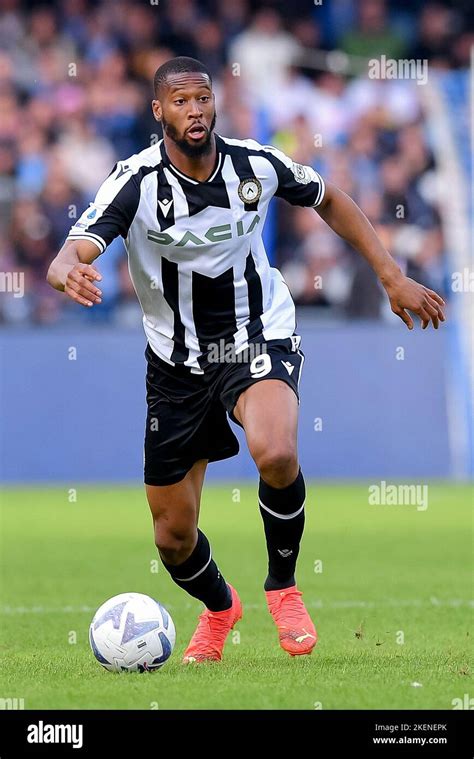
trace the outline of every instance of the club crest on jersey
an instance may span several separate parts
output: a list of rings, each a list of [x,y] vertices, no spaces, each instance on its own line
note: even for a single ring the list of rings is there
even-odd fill
[[[306,167],[298,163],[293,163],[291,169],[296,181],[302,184],[307,184],[311,181],[311,177]]]
[[[262,186],[259,180],[255,177],[252,177],[241,180],[238,189],[238,194],[244,205],[245,210],[248,211],[257,210],[258,202],[262,194]]]

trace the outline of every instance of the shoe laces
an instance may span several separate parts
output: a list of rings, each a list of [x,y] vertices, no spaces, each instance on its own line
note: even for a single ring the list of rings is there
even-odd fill
[[[297,621],[301,618],[304,608],[301,600],[302,592],[296,589],[294,590],[286,591],[281,591],[278,598],[276,599],[270,604],[273,616],[278,623],[283,615],[285,622],[290,618],[295,621]]]
[[[199,624],[195,633],[194,642],[198,644],[202,643],[209,644],[209,635],[218,637],[225,636],[229,631],[229,616],[218,616],[206,608],[199,616]]]

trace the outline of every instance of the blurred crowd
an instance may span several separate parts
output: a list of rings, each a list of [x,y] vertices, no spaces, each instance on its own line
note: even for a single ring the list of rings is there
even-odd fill
[[[429,71],[467,68],[473,37],[469,32],[469,4],[372,0],[340,0],[276,2],[181,0],[157,0],[148,2],[68,0],[41,5],[13,0],[0,0],[0,271],[19,271],[25,274],[25,297],[0,295],[0,323],[49,323],[65,320],[108,320],[121,325],[138,324],[140,316],[131,284],[122,240],[118,238],[96,262],[104,276],[101,308],[80,309],[47,285],[44,274],[77,216],[81,214],[116,161],[138,152],[161,137],[160,127],[151,114],[152,78],[157,67],[174,55],[188,55],[202,60],[213,73],[218,115],[216,131],[224,136],[255,139],[278,147],[299,162],[310,165],[349,194],[363,208],[385,244],[407,272],[425,284],[443,290],[444,243],[439,212],[442,195],[431,146],[430,124],[424,114],[424,88],[412,79],[370,79],[365,60],[382,56],[428,60]],[[275,200],[268,233],[268,248],[272,263],[280,268],[297,303],[325,309],[324,313],[363,318],[382,318],[387,304],[374,276],[361,257],[333,233],[316,214]]]

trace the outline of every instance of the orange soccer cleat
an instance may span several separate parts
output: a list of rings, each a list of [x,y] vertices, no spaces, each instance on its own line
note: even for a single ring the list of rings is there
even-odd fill
[[[268,607],[278,629],[280,646],[292,656],[310,654],[317,642],[317,632],[301,598],[302,594],[295,585],[281,590],[265,591]]]
[[[232,596],[232,606],[227,610],[216,612],[206,609],[199,615],[199,623],[183,656],[182,663],[187,664],[192,662],[213,661],[221,661],[222,653],[227,635],[234,626],[242,617],[242,605],[236,590],[229,584]]]

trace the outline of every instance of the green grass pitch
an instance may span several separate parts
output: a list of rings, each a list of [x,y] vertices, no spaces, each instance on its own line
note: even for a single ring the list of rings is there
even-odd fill
[[[211,541],[215,558],[224,576],[239,589],[245,613],[226,643],[223,662],[183,667],[180,658],[194,629],[202,604],[174,585],[157,559],[148,507],[142,488],[77,487],[77,501],[70,502],[68,488],[4,490],[2,500],[1,547],[2,564],[1,601],[1,698],[22,698],[27,709],[450,709],[454,699],[472,695],[472,593],[471,514],[473,494],[469,487],[434,483],[429,486],[429,506],[424,512],[415,506],[369,505],[367,484],[335,485],[307,482],[306,525],[297,571],[297,581],[321,637],[311,656],[292,658],[279,648],[276,631],[265,604],[263,582],[266,575],[266,551],[254,485],[237,488],[237,484],[204,485],[200,525]],[[88,627],[95,609],[110,596],[127,591],[145,592],[161,601],[171,611],[177,630],[177,644],[171,660],[158,672],[141,674],[110,674],[95,661],[88,644]]]

